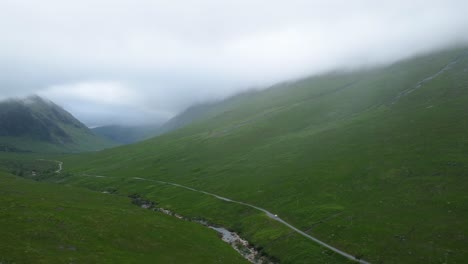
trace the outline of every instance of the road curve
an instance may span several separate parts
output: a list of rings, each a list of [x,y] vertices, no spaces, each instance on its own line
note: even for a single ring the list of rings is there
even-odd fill
[[[243,202],[234,200],[221,196],[211,193],[204,191],[195,189],[190,187],[175,183],[157,180],[146,179],[139,177],[133,177],[133,179],[138,180],[149,181],[169,185],[208,195],[224,201],[238,204],[250,207],[263,212],[269,217],[274,220],[279,222],[301,235],[334,252],[348,259],[359,263],[366,264],[371,264],[364,260],[357,258],[354,256],[330,245],[304,232],[280,218],[266,209],[250,204]],[[59,164],[59,169],[55,172],[60,173],[63,167],[63,163],[64,162],[53,160]],[[82,176],[104,178],[108,176],[97,175],[83,174]]]
[[[302,231],[265,209],[254,205],[239,201],[237,201],[224,197],[211,193],[205,191],[199,190],[186,186],[174,183],[164,181],[154,180],[147,179],[139,177],[133,177],[133,179],[138,180],[150,181],[174,186],[182,188],[196,192],[201,193],[212,196],[223,201],[235,203],[250,207],[263,212],[270,218],[279,222],[283,224],[294,231],[310,240],[311,240],[330,250],[347,258],[353,261],[360,263],[367,264],[371,264],[365,260],[359,259],[352,255],[334,247],[306,233]]]
[[[58,165],[58,169],[54,172],[57,173],[61,173],[63,166],[63,162],[61,161],[55,160],[39,159],[37,160],[43,161],[47,161],[56,162]]]

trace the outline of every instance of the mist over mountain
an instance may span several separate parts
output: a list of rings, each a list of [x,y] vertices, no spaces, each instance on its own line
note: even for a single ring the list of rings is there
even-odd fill
[[[383,67],[353,72],[336,72],[302,79],[295,82],[283,82],[264,90],[241,94],[216,103],[194,106],[175,118],[168,127],[181,127],[166,134],[137,143],[97,152],[62,158],[72,175],[66,178],[55,176],[63,183],[101,191],[111,189],[119,195],[139,194],[179,213],[225,225],[245,236],[266,254],[281,263],[340,263],[438,263],[447,256],[454,263],[463,263],[467,258],[466,248],[468,207],[466,198],[468,167],[468,121],[468,48],[461,48],[428,54]],[[326,253],[327,249],[303,234],[312,236],[347,253],[347,259],[338,254]],[[99,176],[84,178],[82,174]],[[298,228],[293,230],[283,222]]]
[[[417,264],[468,263],[468,0],[294,0],[282,1],[260,0],[98,0],[63,1],[55,0],[0,0],[0,263],[36,263],[311,264]]]
[[[86,126],[68,112],[50,100],[44,99],[35,95],[23,98],[16,98],[0,101],[0,146],[7,151],[74,151],[97,150],[114,145],[114,143],[96,135]]]
[[[84,0],[71,3],[52,0],[36,1],[0,1],[0,33],[2,44],[0,51],[0,97],[22,96],[33,93],[46,97],[63,106],[89,127],[109,125],[147,125],[168,120],[192,105],[225,98],[252,88],[266,88],[278,82],[306,77],[336,70],[353,70],[391,64],[401,60],[468,43],[468,2],[457,0],[402,1],[398,0],[377,2],[366,0],[340,1],[311,1],[295,0],[287,1],[245,0],[222,2],[212,0],[182,1]]]

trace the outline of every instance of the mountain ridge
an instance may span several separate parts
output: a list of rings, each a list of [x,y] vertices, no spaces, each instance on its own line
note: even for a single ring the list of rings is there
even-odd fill
[[[87,127],[62,107],[49,100],[36,95],[32,95],[24,98],[9,98],[0,102],[0,144],[4,150],[17,151],[50,152],[48,151],[71,152],[97,150],[114,145],[115,144],[96,135]]]

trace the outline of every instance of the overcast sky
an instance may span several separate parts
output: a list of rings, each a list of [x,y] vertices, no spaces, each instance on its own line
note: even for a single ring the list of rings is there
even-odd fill
[[[51,0],[0,0],[0,99],[13,96],[23,96],[34,93],[44,96],[61,105],[90,126],[103,125],[112,123],[133,124],[167,119],[194,103],[222,98],[252,87],[264,87],[276,82],[316,74],[333,69],[386,64],[418,54],[460,43],[468,43],[468,0],[395,0],[389,1],[315,0],[234,0],[230,1],[210,0],[147,0],[81,0],[77,1]]]

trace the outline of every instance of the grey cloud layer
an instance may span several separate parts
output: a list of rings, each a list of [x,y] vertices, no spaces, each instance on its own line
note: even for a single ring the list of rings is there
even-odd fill
[[[123,123],[165,119],[193,103],[224,97],[244,89],[268,85],[275,82],[338,68],[350,68],[388,63],[417,54],[455,44],[468,42],[468,2],[451,0],[439,1],[296,1],[249,1],[245,0],[231,1],[153,1],[107,0],[101,1],[5,0],[0,2],[0,96],[6,97],[37,93],[44,95],[64,106],[91,126],[112,122]],[[114,96],[120,93],[127,96]]]

